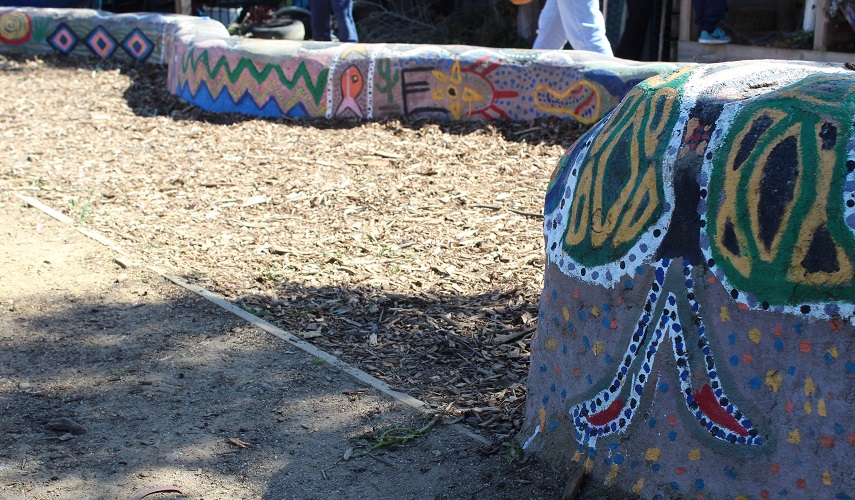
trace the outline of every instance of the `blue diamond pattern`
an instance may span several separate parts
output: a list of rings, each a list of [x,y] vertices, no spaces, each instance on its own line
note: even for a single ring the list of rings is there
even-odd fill
[[[101,26],[98,26],[90,32],[86,39],[87,45],[92,52],[103,59],[110,58],[117,49],[119,45],[115,38]]]
[[[121,47],[127,52],[130,57],[139,62],[145,61],[151,54],[155,47],[155,44],[148,39],[143,32],[136,28],[128,34],[122,42]]]
[[[78,37],[69,26],[62,22],[53,32],[52,34],[47,37],[47,41],[56,51],[66,55],[70,54],[74,49],[79,41]]]

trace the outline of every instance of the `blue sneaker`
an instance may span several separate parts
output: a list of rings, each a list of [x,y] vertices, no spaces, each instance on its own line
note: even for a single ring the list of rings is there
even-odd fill
[[[731,42],[731,38],[725,34],[725,32],[721,28],[717,28],[711,33],[705,30],[701,32],[698,42],[702,44],[725,44]]]

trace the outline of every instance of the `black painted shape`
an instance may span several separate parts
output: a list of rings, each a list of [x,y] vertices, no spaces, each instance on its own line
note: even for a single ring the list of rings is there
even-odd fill
[[[699,98],[698,102],[690,112],[688,117],[689,119],[696,118],[699,122],[699,126],[706,128],[711,135],[716,129],[716,123],[723,109],[724,105],[715,100]],[[686,131],[690,134],[694,131]]]
[[[725,223],[724,231],[721,242],[724,247],[725,248],[734,255],[739,256],[741,255],[741,253],[737,237],[736,237],[734,225],[730,219],[727,219]]]
[[[837,128],[833,124],[829,123],[824,123],[821,127],[819,134],[819,136],[822,141],[822,150],[830,150],[836,145],[837,137]]]
[[[770,153],[764,166],[759,188],[758,213],[759,237],[768,251],[774,239],[780,229],[780,225],[785,214],[785,207],[793,198],[797,179],[799,174],[798,165],[798,144],[795,136],[789,136],[777,144]]]
[[[629,180],[631,172],[631,163],[630,144],[638,141],[636,128],[631,124],[618,139],[608,158],[606,159],[604,177],[602,209],[607,213],[617,199]],[[639,157],[639,169],[637,183],[645,173],[645,160]],[[599,161],[598,157],[593,159],[582,168],[594,168],[594,162]]]
[[[430,113],[434,112],[449,113],[448,109],[440,107],[424,106],[410,109],[410,96],[417,94],[430,92],[431,88],[429,82],[425,80],[412,81],[408,82],[406,79],[408,75],[429,72],[436,69],[433,67],[426,66],[422,67],[405,68],[401,70],[401,87],[404,115],[408,116],[420,113]]]
[[[754,120],[749,131],[744,137],[740,145],[732,167],[734,170],[738,170],[748,157],[753,151],[760,137],[772,124],[772,120],[768,115],[763,115]]]
[[[825,226],[819,226],[815,231],[807,252],[801,263],[802,267],[810,274],[818,272],[823,272],[830,273],[839,271],[840,267],[837,258],[837,251],[835,243],[831,235]]]
[[[705,261],[701,251],[699,239],[701,223],[697,210],[700,199],[700,187],[697,181],[697,174],[695,169],[677,168],[673,182],[675,197],[675,203],[669,227],[657,252],[656,260],[667,259],[688,258],[693,265],[699,265]]]

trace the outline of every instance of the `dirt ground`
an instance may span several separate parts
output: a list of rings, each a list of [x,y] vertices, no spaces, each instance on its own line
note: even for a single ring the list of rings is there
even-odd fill
[[[129,498],[151,487],[177,485],[191,498],[555,498],[565,483],[561,472],[518,457],[513,446],[524,410],[529,337],[535,328],[543,262],[540,209],[552,166],[582,130],[566,122],[447,124],[418,120],[351,122],[265,120],[203,113],[166,94],[164,68],[0,57],[0,152],[0,234],[0,498]],[[76,225],[105,234],[141,263],[156,265],[219,294],[244,309],[308,341],[428,404],[444,418],[421,439],[359,455],[371,445],[363,435],[390,425],[419,428],[426,419],[274,337],[167,282],[142,266],[123,267],[112,252],[20,202],[13,192],[34,197],[74,219]],[[86,434],[63,432],[62,417],[83,425]]]

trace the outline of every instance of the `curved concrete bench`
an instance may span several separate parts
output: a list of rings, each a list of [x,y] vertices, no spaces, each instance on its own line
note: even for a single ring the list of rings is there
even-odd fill
[[[672,63],[643,63],[614,59],[583,51],[535,51],[456,46],[374,44],[349,44],[258,40],[230,37],[221,23],[194,17],[156,14],[110,14],[88,9],[0,9],[0,51],[38,54],[50,53],[169,64],[169,91],[202,108],[218,112],[236,112],[269,117],[354,117],[370,119],[399,116],[420,116],[459,120],[529,120],[553,115],[591,125],[605,116],[637,82],[680,66]]]
[[[614,112],[584,135],[560,161],[546,194],[544,227],[547,261],[538,328],[532,346],[525,429],[521,435],[526,450],[566,466],[587,470],[589,486],[646,497],[765,498],[848,498],[855,489],[852,461],[855,456],[855,326],[855,73],[841,65],[775,61],[749,61],[688,68],[647,80],[631,91]]]

